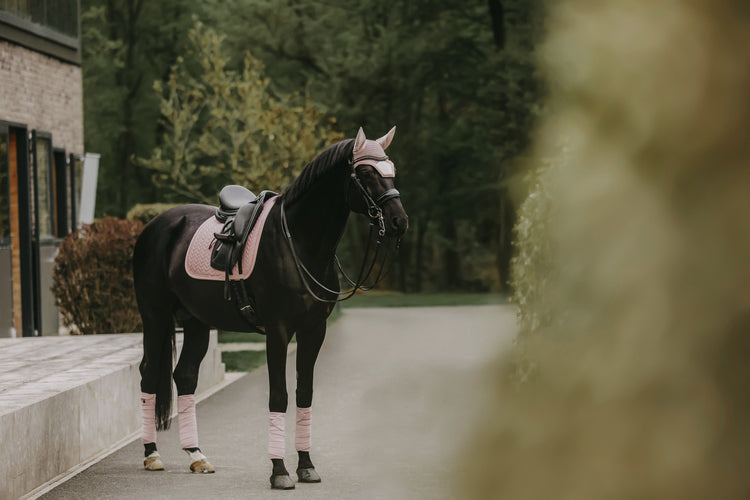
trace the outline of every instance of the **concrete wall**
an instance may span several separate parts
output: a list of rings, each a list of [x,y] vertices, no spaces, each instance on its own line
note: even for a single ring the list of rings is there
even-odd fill
[[[0,431],[0,442],[7,458],[0,462],[0,498],[18,498],[62,476],[138,432],[140,428],[140,376],[138,368],[142,354],[142,335],[109,335],[0,339]],[[201,365],[197,394],[206,391],[224,381],[224,370],[216,332],[212,332],[208,352]],[[181,347],[181,335],[178,333],[178,354]]]

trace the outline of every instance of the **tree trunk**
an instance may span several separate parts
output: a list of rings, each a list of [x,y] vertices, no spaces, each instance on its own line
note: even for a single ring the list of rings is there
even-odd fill
[[[411,244],[404,244],[401,250],[402,254],[401,261],[400,279],[399,288],[402,293],[406,293],[409,292],[408,285],[408,276],[409,264],[411,251]]]
[[[448,214],[443,220],[441,226],[444,231],[444,236],[448,243],[448,247],[444,249],[443,258],[443,268],[444,272],[443,281],[443,289],[448,290],[457,290],[461,288],[463,281],[461,278],[461,268],[460,257],[458,249],[458,234],[455,219]]]
[[[124,218],[129,207],[129,189],[131,172],[133,167],[131,157],[135,154],[134,115],[134,107],[141,81],[141,77],[137,72],[135,66],[135,52],[137,40],[137,23],[143,4],[143,0],[129,0],[125,8],[126,12],[126,31],[125,36],[126,52],[124,64],[119,80],[124,84],[126,90],[123,105],[123,128],[118,142],[117,159],[117,166],[120,177],[119,196],[119,216]]]
[[[504,9],[500,0],[488,0],[491,25],[492,29],[495,46],[498,50],[504,49],[506,41],[506,34],[504,22]]]
[[[512,208],[506,189],[501,189],[499,201],[499,223],[496,262],[500,279],[500,290],[504,292],[510,291],[510,272],[511,268],[510,264],[514,249],[512,242],[512,233],[515,222],[515,212]]]
[[[415,292],[422,292],[423,288],[423,278],[424,256],[424,241],[429,222],[428,220],[417,220],[417,232],[415,256]]]

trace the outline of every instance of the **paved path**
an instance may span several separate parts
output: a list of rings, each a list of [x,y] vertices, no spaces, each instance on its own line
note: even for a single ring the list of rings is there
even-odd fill
[[[394,499],[430,499],[455,498],[450,489],[452,466],[456,459],[456,451],[473,422],[479,405],[476,385],[485,374],[483,367],[502,349],[507,349],[515,331],[513,311],[503,305],[447,308],[349,309],[331,328],[317,364],[313,418],[313,460],[324,481],[320,484],[298,484],[294,491],[274,491],[269,488],[270,463],[267,458],[267,379],[265,369],[252,372],[200,404],[197,411],[201,446],[218,471],[210,476],[189,474],[187,456],[179,449],[176,428],[159,435],[159,448],[167,469],[163,472],[146,472],[141,467],[142,447],[139,441],[127,446],[41,497],[45,499],[215,498]],[[296,466],[293,438],[293,356],[287,367],[291,408],[287,422],[287,465],[291,473]]]

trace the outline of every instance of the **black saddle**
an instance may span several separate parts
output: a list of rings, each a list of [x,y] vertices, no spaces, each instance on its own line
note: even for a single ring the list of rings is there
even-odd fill
[[[235,216],[239,208],[247,204],[257,201],[258,197],[251,191],[244,187],[239,185],[228,185],[223,188],[219,195],[220,205],[216,212],[216,218],[221,222],[226,222],[228,218]]]
[[[215,217],[224,224],[220,233],[214,233],[215,238],[211,255],[210,266],[225,273],[225,282],[224,295],[226,300],[231,300],[233,294],[238,308],[245,318],[253,325],[257,327],[259,319],[255,311],[254,300],[248,296],[243,280],[230,280],[229,277],[234,267],[238,266],[238,272],[242,275],[242,257],[247,240],[262,211],[264,202],[278,194],[271,191],[263,191],[257,196],[247,189],[238,185],[229,185],[222,189],[219,196],[220,204],[216,211]]]
[[[216,241],[212,250],[210,265],[217,270],[225,271],[227,280],[232,269],[237,265],[239,273],[242,273],[242,264],[241,257],[248,237],[262,211],[265,201],[278,194],[271,191],[263,191],[257,196],[243,186],[231,185],[223,188],[219,196],[221,205],[216,209],[215,217],[224,224],[221,232],[214,234]]]

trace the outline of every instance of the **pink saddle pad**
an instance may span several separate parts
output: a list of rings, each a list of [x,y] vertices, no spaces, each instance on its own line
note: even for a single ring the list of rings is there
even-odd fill
[[[191,278],[202,280],[211,280],[224,281],[225,273],[210,266],[211,251],[215,242],[214,234],[221,232],[223,224],[212,215],[195,232],[188,249],[185,260],[185,270]],[[253,271],[264,225],[268,215],[276,200],[275,196],[265,203],[261,214],[258,219],[256,224],[250,233],[242,257],[242,265],[243,273],[239,274],[237,264],[230,275],[231,280],[247,279]]]

